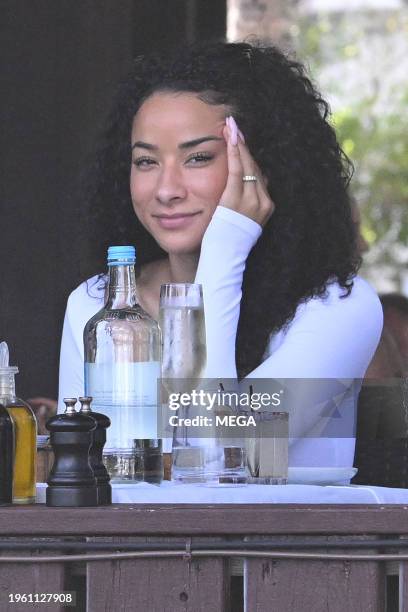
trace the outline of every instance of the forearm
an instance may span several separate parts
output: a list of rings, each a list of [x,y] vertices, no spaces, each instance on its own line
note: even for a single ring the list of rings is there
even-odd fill
[[[59,381],[58,406],[58,412],[63,412],[65,407],[63,401],[63,397],[78,397],[84,394],[83,356],[78,349],[68,315],[66,313],[64,324],[61,345],[60,358]]]
[[[263,230],[258,224],[247,217],[229,209],[218,206],[203,238],[200,258],[195,281],[203,285],[207,349],[207,361],[206,378],[236,378],[235,346],[242,291],[242,283],[247,257]]]

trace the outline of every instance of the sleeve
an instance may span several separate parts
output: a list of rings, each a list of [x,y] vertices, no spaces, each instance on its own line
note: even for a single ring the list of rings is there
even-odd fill
[[[268,348],[269,353],[260,365],[252,371],[240,385],[243,390],[250,384],[256,391],[264,385],[269,389],[271,379],[289,385],[289,395],[285,395],[282,408],[289,413],[290,433],[289,466],[351,466],[353,462],[355,438],[355,409],[360,381],[355,379],[363,378],[380,338],[383,318],[380,301],[369,285],[360,278],[355,278],[351,294],[342,298],[344,291],[337,283],[328,284],[326,298],[314,298],[299,306],[293,321],[276,335]],[[236,379],[235,346],[241,299],[243,274],[248,254],[261,234],[262,228],[243,215],[218,206],[204,236],[195,282],[203,284],[207,350],[207,367],[205,376],[209,379]],[[253,380],[258,379],[255,387]]]
[[[58,408],[58,412],[62,412],[65,408],[63,401],[63,397],[78,397],[84,395],[84,361],[83,330],[88,320],[104,305],[104,284],[99,282],[99,276],[95,276],[78,286],[69,296],[64,320],[60,354]]]
[[[195,282],[203,285],[207,350],[207,361],[206,378],[236,378],[235,344],[242,291],[242,280],[248,255],[262,232],[261,226],[249,218],[226,207],[218,206],[203,238],[200,256]]]
[[[58,405],[58,412],[63,412],[64,408],[63,397],[78,397],[84,395],[84,381],[83,350],[78,344],[77,335],[75,332],[75,308],[71,294],[68,300],[64,321],[60,353],[59,382]]]
[[[281,332],[282,340],[276,349],[247,378],[363,378],[380,338],[382,327],[382,309],[379,299],[369,285],[360,278],[356,278],[350,296],[342,298],[344,291],[336,282],[329,285],[327,298],[315,298],[299,306],[294,319],[285,332]],[[207,348],[207,378],[236,378],[235,345],[242,292],[242,282],[247,256],[263,230],[257,223],[235,211],[218,206],[204,236],[195,282],[203,284]]]
[[[328,286],[328,298],[315,298],[300,306],[279,347],[251,373],[249,377],[302,378],[330,378],[359,379],[363,378],[380,339],[383,322],[382,308],[378,296],[363,279],[356,277],[350,295],[342,299],[343,289],[336,282]]]

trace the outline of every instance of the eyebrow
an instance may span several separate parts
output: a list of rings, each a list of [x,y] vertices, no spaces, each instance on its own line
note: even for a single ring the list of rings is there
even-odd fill
[[[210,135],[184,142],[178,145],[178,149],[186,149],[197,146],[203,142],[212,141],[223,141],[224,139],[220,137]],[[132,146],[132,150],[137,147],[137,148],[141,148],[154,151],[158,150],[158,146],[143,142],[144,141],[136,141]]]

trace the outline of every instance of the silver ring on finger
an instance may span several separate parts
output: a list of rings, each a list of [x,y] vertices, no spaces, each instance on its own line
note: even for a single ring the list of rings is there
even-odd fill
[[[253,175],[245,175],[242,177],[242,181],[245,182],[256,182],[258,180],[257,176]]]

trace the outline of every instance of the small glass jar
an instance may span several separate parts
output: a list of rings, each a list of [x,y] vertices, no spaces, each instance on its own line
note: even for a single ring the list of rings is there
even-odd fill
[[[37,482],[47,482],[52,465],[53,465],[54,457],[53,451],[51,446],[49,443],[49,435],[37,435]]]
[[[148,482],[152,484],[161,484],[164,473],[163,464],[162,443],[162,439],[139,439],[134,441],[134,468],[135,466],[134,481]]]

